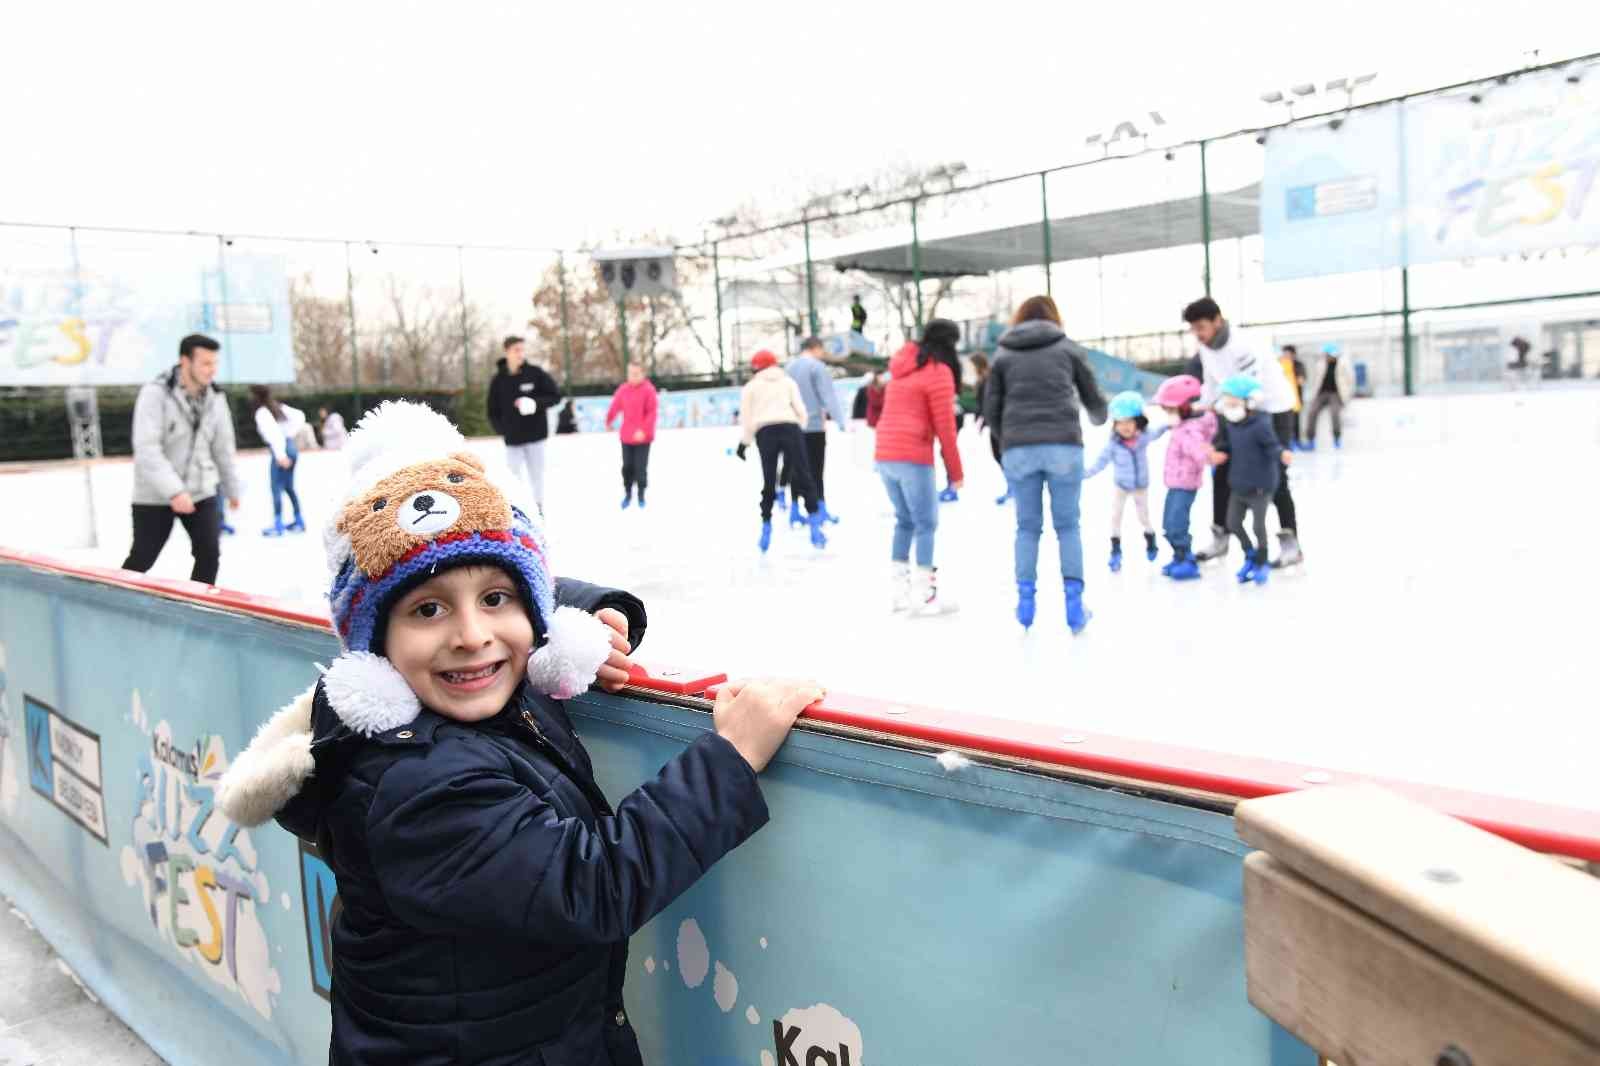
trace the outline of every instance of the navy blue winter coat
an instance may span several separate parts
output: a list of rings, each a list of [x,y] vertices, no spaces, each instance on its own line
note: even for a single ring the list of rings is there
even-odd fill
[[[711,733],[696,740],[614,809],[595,784],[592,765],[561,704],[524,688],[500,714],[481,723],[462,724],[428,711],[402,727],[364,739],[338,721],[319,684],[311,714],[316,772],[277,817],[281,826],[318,844],[337,877],[340,907],[332,924],[332,1066],[443,1066],[449,1064],[584,1066],[639,1066],[643,1060],[622,997],[628,938],[768,820],[756,775],[729,742]]]
[[[1228,451],[1227,473],[1231,490],[1236,493],[1259,491],[1275,493],[1279,484],[1282,444],[1275,432],[1270,417],[1259,412],[1252,412],[1242,421],[1235,423],[1218,420],[1225,428],[1225,444],[1218,449]]]

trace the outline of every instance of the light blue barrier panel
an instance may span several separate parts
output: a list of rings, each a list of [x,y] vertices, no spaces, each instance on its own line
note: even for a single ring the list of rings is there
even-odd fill
[[[628,981],[629,1004],[649,1062],[714,1066],[890,1066],[901,1063],[1061,1062],[1313,1066],[1315,1056],[1247,1005],[1242,974],[1241,845],[1225,816],[1006,769],[971,766],[948,773],[926,754],[813,733],[796,733],[763,781],[774,821],[635,937]],[[258,723],[337,652],[329,634],[0,563],[0,883],[95,991],[173,1064],[325,1062],[328,1031],[325,922],[333,904],[333,881],[317,858],[276,826],[240,831],[211,809],[211,788]],[[625,794],[710,723],[704,712],[636,699],[591,695],[569,705],[609,794]]]

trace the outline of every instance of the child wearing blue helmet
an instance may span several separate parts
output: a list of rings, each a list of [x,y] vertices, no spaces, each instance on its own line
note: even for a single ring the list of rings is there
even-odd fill
[[[1154,561],[1158,554],[1155,531],[1149,516],[1148,495],[1150,468],[1147,454],[1149,445],[1165,434],[1170,427],[1165,424],[1152,432],[1144,413],[1144,399],[1138,391],[1124,391],[1113,397],[1107,408],[1113,423],[1113,432],[1098,458],[1084,473],[1085,480],[1112,464],[1115,492],[1112,513],[1112,549],[1109,564],[1111,571],[1118,572],[1122,563],[1121,528],[1126,502],[1131,496],[1144,532],[1147,559]]]
[[[1246,561],[1237,575],[1239,582],[1265,585],[1270,574],[1266,543],[1266,510],[1279,484],[1279,462],[1288,465],[1293,457],[1276,433],[1269,417],[1256,409],[1262,384],[1250,375],[1236,374],[1224,380],[1216,405],[1217,413],[1226,421],[1226,432],[1213,461],[1226,462],[1230,492],[1227,514],[1228,529],[1240,540]],[[1245,527],[1244,516],[1249,511],[1255,535],[1254,543]]]

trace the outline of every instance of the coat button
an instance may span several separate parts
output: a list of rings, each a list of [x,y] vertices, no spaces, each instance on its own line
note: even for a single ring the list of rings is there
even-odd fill
[[[402,730],[396,734],[396,738],[404,740],[413,738],[414,734],[412,730]]]
[[[615,1024],[620,1027],[626,1023],[626,1017],[624,1011],[618,1011],[615,1016]]]

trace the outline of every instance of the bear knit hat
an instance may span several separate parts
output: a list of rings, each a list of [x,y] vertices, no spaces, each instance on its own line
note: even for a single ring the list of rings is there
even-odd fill
[[[335,628],[346,651],[326,675],[331,695],[346,682],[368,690],[376,684],[391,692],[404,682],[382,656],[389,608],[409,591],[442,571],[468,565],[495,565],[513,578],[535,633],[535,649],[529,660],[528,679],[535,690],[566,699],[589,687],[610,649],[609,628],[582,610],[556,607],[547,544],[520,482],[506,470],[494,468],[467,450],[462,435],[445,417],[422,404],[390,400],[365,415],[348,439],[350,478],[344,497],[325,528],[324,541],[332,582],[328,599]],[[382,673],[384,668],[395,676],[356,678],[355,673]]]

